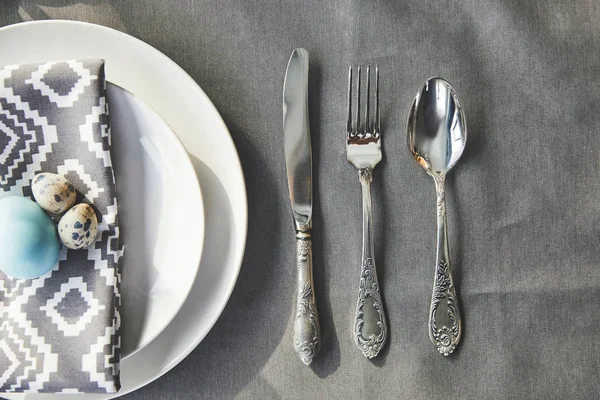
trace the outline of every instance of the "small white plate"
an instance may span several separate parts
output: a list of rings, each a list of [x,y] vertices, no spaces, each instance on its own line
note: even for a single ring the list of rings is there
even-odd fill
[[[114,84],[108,83],[107,89],[112,135],[112,157],[116,181],[121,242],[126,248],[121,264],[122,278],[121,290],[122,300],[122,357],[127,357],[139,350],[156,338],[180,310],[193,284],[200,262],[204,237],[204,216],[200,189],[194,169],[182,144],[166,123],[148,107],[136,100],[132,94]]]
[[[25,63],[43,59],[105,58],[107,79],[134,94],[136,100],[144,103],[157,113],[171,128],[183,143],[195,168],[201,187],[205,211],[205,240],[200,267],[189,295],[177,316],[156,339],[121,363],[122,388],[118,395],[123,395],[149,383],[169,371],[188,355],[208,333],[225,307],[237,280],[245,248],[247,228],[247,199],[243,174],[237,152],[226,126],[211,101],[190,76],[171,60],[152,47],[126,34],[93,24],[67,21],[38,21],[19,24],[0,28],[0,65]],[[7,399],[81,399],[81,395],[60,394],[56,395],[33,395],[1,394]],[[86,395],[86,399],[108,399],[117,395]]]

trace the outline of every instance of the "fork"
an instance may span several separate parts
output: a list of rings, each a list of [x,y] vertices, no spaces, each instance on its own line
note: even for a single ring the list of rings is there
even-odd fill
[[[354,339],[357,346],[366,358],[374,358],[385,344],[387,337],[387,325],[385,313],[377,277],[374,255],[374,246],[372,222],[371,191],[372,170],[382,160],[380,127],[379,92],[379,70],[375,65],[375,95],[374,102],[375,116],[371,119],[370,112],[370,80],[371,70],[367,65],[366,76],[365,119],[361,121],[360,103],[361,99],[361,65],[357,68],[356,99],[356,120],[352,119],[352,97],[353,69],[349,67],[348,83],[347,136],[347,160],[357,168],[362,189],[363,219],[362,261],[358,297],[354,325]]]

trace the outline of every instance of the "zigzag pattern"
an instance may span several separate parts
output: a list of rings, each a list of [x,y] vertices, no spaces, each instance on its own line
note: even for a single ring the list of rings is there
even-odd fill
[[[57,263],[51,271],[39,278],[31,280],[16,280],[0,273],[0,391],[9,392],[85,393],[114,393],[119,389],[120,335],[120,274],[118,266],[122,251],[118,243],[117,204],[110,152],[110,131],[105,93],[104,66],[101,60],[86,60],[3,67],[0,72],[0,198],[12,195],[31,196],[30,181],[37,172],[51,172],[70,176],[75,186],[99,212],[99,234],[96,243],[89,248],[77,251],[62,249]]]

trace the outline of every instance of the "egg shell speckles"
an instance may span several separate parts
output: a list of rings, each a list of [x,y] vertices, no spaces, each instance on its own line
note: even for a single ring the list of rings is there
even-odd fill
[[[81,203],[68,210],[58,223],[58,231],[60,239],[65,246],[70,249],[80,249],[85,248],[94,243],[97,235],[98,227],[98,222],[97,217],[93,209],[89,204]]]
[[[31,186],[34,198],[40,207],[51,213],[62,214],[73,206],[76,201],[76,192],[74,186],[65,178],[59,175],[51,173],[40,173],[35,175],[32,181]]]

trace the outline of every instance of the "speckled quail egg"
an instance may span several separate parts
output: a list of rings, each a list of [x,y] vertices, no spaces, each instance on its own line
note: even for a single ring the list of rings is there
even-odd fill
[[[63,176],[51,173],[39,173],[34,176],[31,186],[34,198],[40,207],[51,213],[62,214],[74,205],[76,201],[76,192],[74,186]]]
[[[98,229],[98,221],[94,209],[88,204],[82,203],[76,205],[70,209],[63,215],[58,224],[58,231],[60,239],[65,246],[70,249],[81,249],[87,247],[95,241]]]

